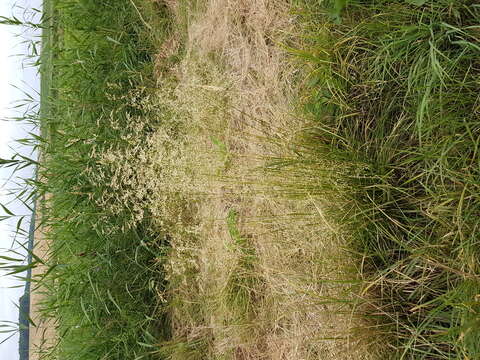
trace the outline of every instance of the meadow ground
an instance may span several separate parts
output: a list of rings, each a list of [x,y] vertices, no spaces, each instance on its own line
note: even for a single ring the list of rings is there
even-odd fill
[[[197,8],[188,8],[184,57],[171,71],[177,79],[172,94],[164,93],[160,96],[177,112],[177,122],[183,126],[182,141],[178,142],[172,166],[178,177],[173,193],[182,194],[196,205],[186,218],[182,216],[169,230],[171,251],[165,267],[169,285],[165,295],[171,309],[172,337],[163,347],[161,354],[177,359],[189,357],[202,358],[284,359],[291,358],[370,358],[366,351],[369,344],[358,338],[348,338],[348,328],[358,326],[362,321],[351,316],[348,304],[329,304],[332,298],[338,297],[342,287],[335,285],[344,279],[349,256],[341,251],[343,239],[333,227],[315,220],[324,205],[317,195],[296,197],[280,185],[282,180],[274,173],[265,170],[265,165],[289,155],[288,144],[293,143],[291,129],[301,129],[306,121],[292,114],[297,85],[292,83],[298,70],[278,44],[294,46],[298,40],[298,29],[288,3],[276,1],[258,2],[207,1]],[[167,218],[178,218],[178,214],[172,213]],[[167,206],[167,211],[177,210]],[[170,184],[170,175],[165,181]]]
[[[278,0],[123,0],[101,2],[58,0],[51,3],[50,41],[44,56],[40,180],[34,182],[40,195],[49,194],[42,207],[42,225],[50,245],[41,284],[48,294],[40,306],[43,317],[55,327],[55,342],[44,346],[44,359],[461,359],[476,359],[479,354],[478,194],[479,94],[479,8],[475,1],[353,1],[313,2]]]

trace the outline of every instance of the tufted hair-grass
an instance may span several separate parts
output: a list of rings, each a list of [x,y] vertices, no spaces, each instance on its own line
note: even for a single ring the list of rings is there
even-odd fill
[[[346,206],[328,206],[331,213],[349,234],[349,247],[356,256],[365,287],[358,295],[371,306],[370,315],[392,352],[392,359],[458,359],[479,357],[478,294],[480,290],[477,241],[479,200],[478,147],[479,131],[478,34],[479,7],[474,1],[352,1],[329,3],[305,4],[299,13],[303,18],[308,42],[305,50],[293,51],[308,67],[309,75],[305,83],[304,109],[313,122],[299,142],[300,150],[284,168],[292,172],[314,173],[316,164],[325,171],[324,161],[333,159],[350,171],[337,177],[343,185],[338,189]],[[321,189],[324,183],[320,181],[302,182],[313,192]]]

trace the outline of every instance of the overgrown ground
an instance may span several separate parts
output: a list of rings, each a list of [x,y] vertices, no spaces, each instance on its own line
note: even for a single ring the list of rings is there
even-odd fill
[[[479,57],[478,4],[474,1],[359,1],[310,2],[279,0],[88,1],[56,0],[53,7],[55,43],[51,43],[52,78],[47,113],[43,113],[42,161],[37,186],[40,194],[49,194],[42,203],[43,228],[51,244],[47,276],[41,282],[49,294],[42,311],[55,322],[57,345],[46,350],[45,358],[96,359],[469,359],[478,358],[478,227]]]
[[[332,209],[350,234],[349,247],[358,254],[365,286],[362,292],[375,307],[368,312],[377,319],[379,332],[385,336],[396,357],[430,359],[473,359],[479,357],[478,298],[479,289],[478,266],[478,173],[479,109],[478,72],[479,40],[478,31],[479,7],[475,1],[404,1],[351,2],[341,12],[315,7],[306,20],[316,35],[305,58],[312,65],[309,80],[310,90],[304,103],[315,124],[305,140],[307,146],[324,146],[330,159],[335,159],[349,169],[345,205]]]
[[[39,170],[38,195],[47,194],[41,199],[42,228],[50,245],[50,253],[47,260],[48,274],[41,282],[48,295],[41,309],[45,316],[53,319],[58,340],[55,346],[42,350],[44,358],[94,359],[103,358],[133,358],[149,352],[149,347],[168,332],[165,317],[155,293],[165,285],[160,260],[165,251],[166,236],[154,227],[151,215],[143,212],[147,196],[138,194],[135,187],[141,176],[124,174],[121,190],[112,180],[122,163],[112,165],[105,157],[116,152],[129,153],[131,167],[133,158],[141,157],[138,146],[161,120],[146,114],[158,111],[146,105],[155,85],[151,55],[169,32],[168,14],[164,6],[147,3],[137,4],[125,1],[99,3],[63,0],[50,2],[52,13],[46,14],[50,41],[48,49],[50,66],[44,66],[42,80],[47,77],[52,89],[42,104],[48,103],[48,111],[42,112],[42,162]]]
[[[174,225],[171,231],[171,251],[166,270],[169,285],[166,294],[172,319],[172,338],[160,352],[174,358],[242,358],[246,359],[317,358],[369,358],[365,351],[369,341],[349,338],[349,327],[357,327],[363,322],[351,315],[351,306],[347,303],[329,304],[344,290],[341,281],[354,277],[346,265],[350,256],[339,249],[345,241],[334,229],[334,224],[319,223],[316,217],[323,211],[322,196],[299,196],[282,186],[278,175],[263,168],[276,157],[290,156],[289,144],[293,141],[292,129],[300,129],[306,122],[293,115],[293,102],[296,95],[295,79],[299,68],[288,61],[286,54],[278,44],[297,46],[296,23],[287,3],[278,1],[256,2],[206,2],[193,11],[190,7],[184,58],[173,70],[177,80],[172,94],[171,103],[185,127],[183,153],[175,156],[176,164],[182,164],[184,171],[180,176],[178,191],[195,200],[194,213]],[[352,300],[347,294],[344,301]]]

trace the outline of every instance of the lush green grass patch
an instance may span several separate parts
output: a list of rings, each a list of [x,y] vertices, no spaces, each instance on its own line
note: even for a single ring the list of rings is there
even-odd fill
[[[42,113],[43,146],[38,188],[44,195],[42,208],[43,228],[50,243],[49,273],[42,284],[48,288],[48,296],[42,310],[46,317],[51,317],[56,325],[57,344],[48,351],[48,358],[89,359],[152,359],[156,344],[168,337],[169,327],[163,306],[158,295],[165,286],[162,261],[168,249],[168,240],[148,209],[149,191],[138,187],[149,179],[142,178],[145,161],[134,162],[145,153],[149,136],[162,122],[161,110],[150,105],[148,101],[156,86],[153,71],[153,55],[159,45],[169,35],[171,17],[164,5],[146,1],[91,1],[58,0],[47,2],[48,36],[44,51],[42,108],[49,110]],[[110,154],[127,154],[124,158],[108,161]]]
[[[311,66],[304,103],[306,111],[313,120],[312,128],[304,132],[294,163],[300,169],[325,169],[326,162],[333,160],[345,169],[334,186],[344,199],[331,208],[338,220],[351,234],[351,250],[357,254],[366,286],[363,294],[375,305],[367,313],[374,318],[398,359],[459,359],[479,357],[480,291],[478,238],[480,206],[479,148],[480,134],[479,82],[480,66],[480,8],[475,1],[352,1],[304,5],[302,14],[308,37],[309,49],[297,53]],[[325,190],[325,182],[309,182],[307,191],[320,193]]]

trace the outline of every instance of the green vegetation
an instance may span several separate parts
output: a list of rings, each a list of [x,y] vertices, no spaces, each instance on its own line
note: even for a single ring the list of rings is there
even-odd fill
[[[50,101],[53,97],[54,88],[52,83],[54,71],[53,66],[53,59],[57,33],[56,19],[54,15],[54,1],[47,1],[45,0],[43,4],[42,29],[42,36],[41,38],[42,50],[40,54],[40,77],[41,75],[40,84],[40,118],[47,118],[49,115],[50,105]]]
[[[167,236],[162,233],[146,209],[149,193],[136,193],[141,170],[136,169],[141,163],[114,164],[105,159],[111,153],[129,153],[130,160],[142,155],[142,145],[161,121],[158,111],[146,105],[154,87],[152,54],[169,33],[170,17],[165,6],[143,1],[88,1],[59,0],[46,2],[46,38],[42,69],[42,137],[42,164],[39,171],[38,189],[44,194],[41,207],[42,225],[51,250],[47,262],[49,274],[42,282],[48,294],[41,311],[55,323],[58,343],[46,352],[46,358],[93,359],[130,359],[151,358],[152,346],[168,335],[168,323],[157,294],[165,286],[162,265],[168,244]],[[120,169],[131,171],[122,174],[117,183],[112,180]]]
[[[480,224],[480,81],[480,7],[475,0],[356,0],[237,2],[220,1],[86,0],[46,0],[45,5],[42,65],[40,161],[37,185],[42,230],[49,245],[49,257],[26,267],[13,267],[16,272],[44,262],[48,271],[37,283],[47,294],[40,311],[55,324],[56,341],[44,351],[43,359],[277,359],[480,359],[480,279],[478,235]],[[1,161],[5,166],[22,166],[36,162],[18,158]],[[297,103],[299,116],[291,117],[281,105]],[[283,42],[292,55],[288,63],[278,44]],[[294,17],[278,10],[287,4]],[[292,35],[281,28],[292,25]]]
[[[258,277],[258,271],[254,268],[258,259],[255,253],[255,249],[250,243],[249,238],[241,234],[238,227],[238,215],[236,211],[232,209],[228,211],[227,222],[227,229],[232,242],[229,246],[231,251],[238,253],[237,262],[230,274],[226,283],[225,292],[226,302],[231,308],[233,313],[237,313],[241,317],[253,318],[255,311],[254,307],[255,301],[255,296],[261,283]]]
[[[299,191],[303,185],[305,192],[335,194],[343,199],[329,205],[330,213],[349,235],[350,250],[356,255],[364,284],[358,309],[374,322],[376,331],[384,337],[392,351],[392,358],[411,359],[472,359],[480,357],[480,304],[477,297],[480,292],[478,233],[479,229],[480,193],[479,161],[480,121],[479,105],[480,9],[476,1],[351,1],[339,7],[337,2],[331,6],[306,4],[302,13],[309,48],[298,53],[310,67],[304,107],[313,124],[298,141],[297,157],[286,168],[312,175],[316,170],[336,172],[336,183],[322,176],[316,181],[302,182],[302,176],[296,176]],[[343,169],[341,173],[326,165],[332,161]]]

